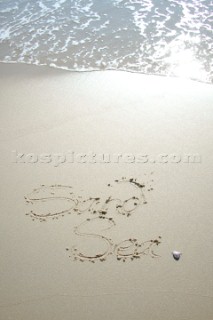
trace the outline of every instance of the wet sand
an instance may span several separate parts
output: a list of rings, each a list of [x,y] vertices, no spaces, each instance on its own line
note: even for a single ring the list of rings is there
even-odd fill
[[[212,86],[192,81],[113,71],[74,73],[35,66],[0,64],[1,132],[1,171],[0,284],[0,319],[29,320],[67,319],[80,320],[108,319],[117,320],[157,319],[172,320],[210,320],[213,316],[212,302],[213,294],[212,273],[213,269],[212,248],[212,194],[213,150],[212,146],[213,132]],[[139,194],[132,186],[123,189],[116,185],[115,180],[126,179],[135,179],[144,185],[143,194],[147,203],[136,206],[129,217],[118,212],[116,207],[110,208],[106,216],[112,218],[115,224],[111,229],[103,231],[98,223],[93,226],[88,224],[88,232],[112,239],[113,246],[125,240],[137,238],[140,243],[161,237],[159,245],[155,247],[156,259],[152,254],[142,255],[140,259],[117,260],[116,253],[108,255],[103,262],[73,261],[70,249],[73,245],[83,250],[85,255],[93,249],[97,254],[103,251],[103,238],[96,239],[77,235],[74,228],[98,215],[88,210],[82,212],[72,211],[57,215],[58,219],[47,217],[43,223],[35,217],[25,215],[38,204],[26,204],[24,197],[40,186],[62,185],[72,186],[76,199],[85,199],[98,196],[103,202],[110,196],[125,199]],[[109,163],[91,162],[91,152],[98,154],[122,155]],[[47,205],[47,210],[60,212],[61,203],[39,203],[38,211]],[[175,262],[171,253],[175,249],[182,253],[180,260]],[[187,163],[186,159],[189,154],[198,156],[196,163]],[[52,158],[47,164],[38,157],[48,153]],[[76,157],[74,163],[62,157],[73,152]],[[141,161],[137,161],[140,155],[147,156]],[[178,162],[174,155],[181,158]]]

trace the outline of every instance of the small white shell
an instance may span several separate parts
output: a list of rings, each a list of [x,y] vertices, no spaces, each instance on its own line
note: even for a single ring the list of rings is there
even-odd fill
[[[182,254],[181,252],[177,251],[173,251],[172,254],[174,259],[178,261],[180,258]]]

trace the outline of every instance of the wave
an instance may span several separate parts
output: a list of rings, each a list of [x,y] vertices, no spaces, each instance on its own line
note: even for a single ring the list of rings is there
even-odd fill
[[[1,1],[0,6],[1,29],[0,34],[0,61],[42,65],[74,71],[113,70],[122,70],[147,74],[152,74],[187,78],[209,83],[213,82],[213,35],[212,31],[213,19],[212,15],[213,9],[213,1],[207,0],[167,0],[163,1],[147,0],[106,0],[102,3],[98,0],[42,0],[38,1],[16,0]]]

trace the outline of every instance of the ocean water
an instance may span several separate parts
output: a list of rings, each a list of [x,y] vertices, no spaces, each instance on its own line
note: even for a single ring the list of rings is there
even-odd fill
[[[114,69],[169,76],[188,78],[210,83],[213,83],[213,0],[38,0],[0,0],[0,61],[44,65],[71,70],[80,71]]]

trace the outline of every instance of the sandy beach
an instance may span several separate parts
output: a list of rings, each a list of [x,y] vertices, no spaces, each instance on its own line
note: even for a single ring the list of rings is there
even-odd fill
[[[0,285],[0,320],[33,320],[93,320],[97,319],[110,320],[209,320],[213,318],[213,285],[212,230],[213,186],[212,182],[213,162],[213,111],[212,107],[213,97],[212,85],[187,80],[119,71],[73,72],[22,64],[0,64],[1,169]],[[106,212],[99,211],[102,204],[108,205],[112,198],[120,200],[107,207]],[[183,253],[177,262],[171,254],[175,250]],[[99,199],[91,206],[79,207],[89,203],[90,198]],[[122,256],[121,251],[128,254],[128,260]],[[72,246],[79,250],[73,253]],[[103,153],[108,161],[103,161]],[[142,248],[147,249],[140,255]]]

